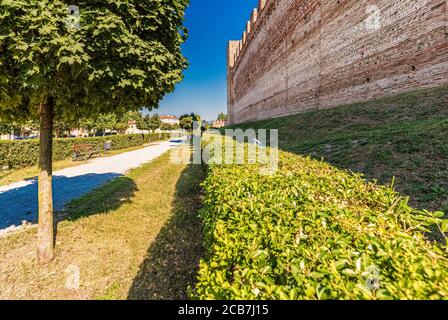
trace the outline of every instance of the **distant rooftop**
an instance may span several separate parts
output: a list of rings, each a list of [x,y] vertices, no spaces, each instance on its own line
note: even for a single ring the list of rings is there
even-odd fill
[[[160,116],[160,119],[178,119],[176,116],[172,115],[164,115]]]

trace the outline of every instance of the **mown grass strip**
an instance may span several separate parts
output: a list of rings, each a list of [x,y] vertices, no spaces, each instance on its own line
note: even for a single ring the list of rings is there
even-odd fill
[[[186,298],[188,287],[194,284],[198,261],[202,253],[201,240],[202,236],[201,225],[197,215],[200,192],[199,184],[203,176],[202,166],[171,165],[169,153],[132,171],[127,175],[112,181],[69,204],[64,212],[65,218],[57,225],[57,258],[45,267],[37,265],[35,257],[36,230],[32,229],[0,238],[0,299],[173,299]],[[80,289],[67,289],[66,282],[74,265],[80,272]]]

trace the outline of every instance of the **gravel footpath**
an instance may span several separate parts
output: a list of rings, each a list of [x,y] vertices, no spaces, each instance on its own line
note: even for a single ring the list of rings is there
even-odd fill
[[[124,174],[129,170],[137,167],[158,157],[170,149],[174,145],[169,142],[161,142],[141,149],[109,157],[92,159],[88,163],[55,172],[53,176],[53,191],[54,211],[60,211],[70,201],[77,198],[108,181]],[[10,231],[14,230],[23,225],[37,222],[38,198],[37,178],[18,182],[5,186],[0,186],[0,235]]]

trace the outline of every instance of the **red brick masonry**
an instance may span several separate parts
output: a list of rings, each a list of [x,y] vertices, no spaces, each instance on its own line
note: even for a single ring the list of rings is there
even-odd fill
[[[228,113],[231,124],[289,115],[315,109],[322,109],[399,93],[419,88],[431,87],[448,83],[448,0],[260,0],[259,9],[254,9],[241,41],[230,41],[228,49]]]

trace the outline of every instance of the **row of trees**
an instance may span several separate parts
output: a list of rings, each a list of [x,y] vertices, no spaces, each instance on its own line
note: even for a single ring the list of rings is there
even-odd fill
[[[227,114],[226,114],[222,112],[219,114],[218,115],[217,120],[224,121],[226,121],[228,117]]]
[[[107,130],[114,130],[121,134],[125,133],[129,126],[129,121],[136,121],[137,128],[140,130],[148,130],[152,131],[159,129],[166,131],[179,129],[192,130],[195,122],[201,125],[207,129],[207,124],[203,123],[200,116],[194,113],[184,114],[179,118],[179,124],[174,124],[162,123],[159,114],[143,116],[139,111],[131,111],[121,115],[117,115],[113,113],[107,114],[101,114],[94,118],[89,117],[80,119],[73,122],[66,122],[56,118],[54,121],[54,130],[56,138],[62,136],[63,132],[73,129],[83,129],[89,131],[104,132]],[[19,122],[11,122],[0,119],[0,133],[9,133],[13,130],[20,130],[24,128],[29,128],[36,132],[39,128],[39,121],[36,119],[27,120]],[[227,120],[227,114],[220,113],[217,118],[219,120]]]
[[[114,130],[123,135],[129,127],[129,121],[136,121],[137,127],[140,130],[148,130],[152,131],[159,129],[166,131],[179,129],[181,127],[176,124],[163,123],[158,115],[148,115],[144,116],[139,112],[132,111],[118,117],[115,113],[108,114],[101,114],[95,118],[83,118],[71,123],[62,121],[54,120],[54,135],[57,137],[61,137],[64,133],[73,129],[83,129],[89,132],[104,132],[107,130]],[[0,134],[8,134],[12,131],[23,131],[25,127],[35,131],[39,130],[39,122],[36,120],[29,120],[17,122],[4,120],[0,119]]]
[[[136,121],[137,127],[140,130],[149,130],[153,131],[157,129],[166,130],[178,130],[176,129],[192,130],[193,128],[194,122],[201,123],[201,117],[193,112],[189,114],[185,114],[179,117],[179,124],[175,124],[163,123],[160,118],[158,114],[142,116],[143,115],[135,116],[131,119]]]
[[[39,121],[31,120],[17,122],[15,121],[8,121],[2,120],[0,117],[0,134],[8,134],[12,132],[13,131],[21,131],[25,129],[25,128],[29,128],[37,130],[39,125],[38,122]]]
[[[81,119],[76,127],[85,129],[89,131],[94,130],[101,132],[103,132],[107,129],[115,130],[122,134],[127,130],[129,122],[131,120],[135,121],[138,129],[141,130],[146,130],[153,131],[158,129],[167,131],[180,129],[191,130],[194,122],[201,124],[201,118],[198,114],[192,113],[182,115],[179,119],[179,124],[171,124],[162,122],[158,114],[152,115],[143,115],[139,112],[129,112],[120,117],[114,114],[102,114],[95,118],[87,118]]]
[[[65,121],[57,119],[54,119],[54,123],[53,130],[56,137],[63,136],[64,132],[69,131],[72,129],[84,129],[90,132],[91,131],[103,132],[108,129],[115,130],[120,133],[124,133],[128,127],[128,121],[134,117],[134,112],[133,112],[120,116],[112,113],[110,114],[101,114],[95,118],[84,118],[73,121]],[[4,120],[0,119],[0,133],[2,134],[11,133],[11,131],[23,131],[26,127],[34,131],[39,131],[39,121],[36,119],[13,121]],[[135,114],[141,115],[137,111]]]
[[[132,111],[126,113],[122,115],[118,115],[114,113],[105,114],[101,114],[95,118],[84,118],[79,120],[75,125],[76,128],[84,129],[90,132],[90,131],[94,130],[98,132],[104,132],[109,129],[110,130],[114,130],[121,134],[125,133],[129,126],[129,120],[137,120],[142,117],[140,112],[136,111]]]

